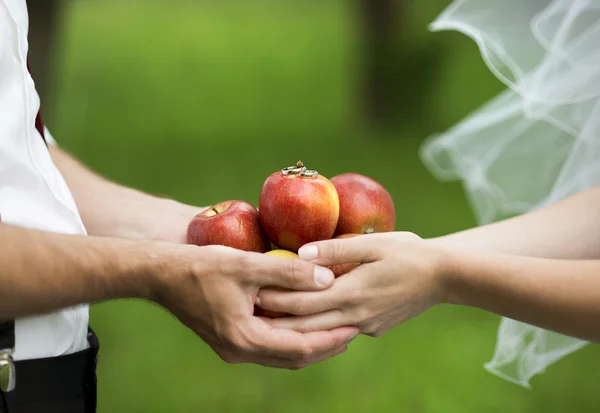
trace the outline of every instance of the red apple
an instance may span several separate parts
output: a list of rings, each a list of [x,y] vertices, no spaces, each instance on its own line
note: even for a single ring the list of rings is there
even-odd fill
[[[330,266],[329,267],[334,274],[336,278],[341,276],[349,272],[353,269],[359,265],[359,263],[344,263],[342,264],[338,264]],[[362,234],[341,234],[343,235],[336,236],[335,239],[351,238]]]
[[[270,318],[274,319],[275,318],[280,318],[285,317],[290,315],[286,313],[276,312],[272,311],[263,309],[262,308],[255,305],[254,308],[254,315],[256,316]]]
[[[396,221],[395,208],[391,195],[380,183],[369,177],[355,173],[346,173],[333,177],[331,180],[338,194],[340,202],[340,214],[335,233],[336,235],[353,233],[364,234],[379,232],[389,232],[394,230]]]
[[[270,240],[280,248],[296,252],[302,245],[311,242],[329,239],[333,236],[337,224],[339,213],[339,199],[334,186],[328,179],[314,171],[307,170],[302,163],[298,162],[296,166],[283,169],[270,175],[263,184],[259,199],[259,219],[262,227]]]
[[[270,249],[270,243],[260,225],[258,218],[258,210],[246,201],[234,200],[222,202],[198,214],[190,221],[187,231],[187,237],[188,243],[200,246],[213,245],[222,245],[246,251],[264,253]]]

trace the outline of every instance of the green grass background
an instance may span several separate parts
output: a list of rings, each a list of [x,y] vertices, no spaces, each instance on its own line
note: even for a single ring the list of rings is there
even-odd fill
[[[411,2],[403,21],[406,70],[398,74],[398,101],[407,109],[398,112],[394,127],[374,131],[362,126],[359,115],[357,81],[361,67],[352,2],[292,0],[204,1],[102,1],[74,1],[66,14],[55,64],[52,98],[45,105],[47,122],[59,142],[98,172],[121,183],[197,205],[206,205],[226,199],[244,199],[256,204],[260,188],[267,174],[300,160],[328,177],[349,170],[373,176],[389,189],[397,204],[397,229],[414,231],[427,238],[475,225],[460,183],[438,183],[419,162],[417,150],[425,136],[446,129],[503,88],[482,63],[477,47],[463,35],[451,32],[431,34],[426,26],[443,8],[445,1]],[[378,339],[358,337],[346,354],[300,371],[281,371],[253,365],[226,365],[204,343],[163,310],[141,301],[117,301],[93,306],[90,318],[102,341],[99,372],[99,412],[391,412],[432,413],[499,412],[597,412],[600,402],[597,392],[600,351],[591,345],[557,364],[533,381],[533,390],[522,389],[487,373],[482,366],[492,355],[499,318],[478,310],[446,306],[435,308]],[[421,54],[431,57],[436,66],[419,67]]]

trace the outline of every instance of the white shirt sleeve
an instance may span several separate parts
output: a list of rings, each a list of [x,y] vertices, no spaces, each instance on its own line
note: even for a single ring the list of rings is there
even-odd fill
[[[54,146],[58,146],[57,142],[56,141],[46,126],[44,126],[44,135],[46,142],[50,145]]]

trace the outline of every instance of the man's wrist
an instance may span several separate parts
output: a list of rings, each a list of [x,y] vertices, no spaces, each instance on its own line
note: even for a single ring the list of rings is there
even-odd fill
[[[127,254],[129,262],[123,276],[127,278],[125,289],[127,293],[134,298],[140,298],[156,302],[160,302],[166,287],[177,277],[178,269],[182,267],[184,259],[180,249],[187,246],[175,245],[173,243],[158,241],[135,241],[135,244]]]
[[[145,238],[151,240],[172,242],[182,244],[187,242],[186,238],[187,226],[194,216],[206,208],[202,207],[196,207],[181,203],[175,200],[158,198],[154,204],[155,216],[155,225],[150,225]]]
[[[172,290],[186,281],[189,275],[196,275],[202,271],[204,261],[203,256],[204,248],[190,245],[180,245],[169,242],[155,241],[149,241],[142,246],[144,262],[139,263],[136,280],[140,283],[135,288],[135,292],[138,298],[142,298],[167,307],[173,296]]]

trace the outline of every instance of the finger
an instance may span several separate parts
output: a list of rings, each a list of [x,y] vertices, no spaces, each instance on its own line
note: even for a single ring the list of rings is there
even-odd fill
[[[305,245],[301,247],[298,253],[301,260],[308,261],[320,265],[332,265],[350,263],[364,263],[376,261],[379,257],[377,248],[365,240],[366,235],[350,238],[326,240]]]
[[[336,328],[342,325],[347,325],[352,324],[353,320],[350,319],[347,314],[338,310],[334,310],[308,316],[296,317],[285,317],[274,319],[270,319],[268,322],[274,329],[288,329],[304,333],[309,333],[314,331],[329,330]]]
[[[347,279],[339,278],[332,287],[323,291],[313,292],[281,291],[269,289],[262,289],[258,292],[257,299],[257,303],[261,309],[280,313],[284,313],[296,315],[306,315],[319,313],[329,310],[342,308],[349,301],[350,297]]]
[[[335,278],[331,270],[298,259],[290,258],[282,258],[263,255],[257,255],[251,268],[242,268],[241,271],[247,271],[251,270],[254,276],[253,278],[259,287],[270,286],[281,287],[285,289],[307,291],[321,290],[330,287]]]
[[[272,367],[284,369],[297,370],[304,368],[311,365],[315,364],[344,353],[347,351],[347,345],[345,344],[328,352],[319,354],[313,357],[303,360],[292,360],[281,358],[277,358],[261,356],[252,361],[252,363],[262,365],[268,367]]]
[[[347,326],[326,331],[320,331],[303,334],[295,331],[282,329],[274,329],[264,322],[256,318],[253,341],[257,350],[257,356],[277,357],[292,360],[306,360],[332,351],[351,341],[359,332],[358,328]]]

